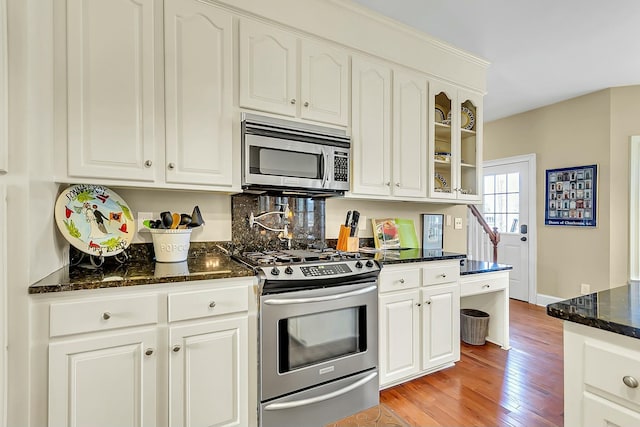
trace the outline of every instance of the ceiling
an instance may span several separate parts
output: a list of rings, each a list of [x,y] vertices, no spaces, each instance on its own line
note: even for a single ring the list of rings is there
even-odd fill
[[[640,84],[640,0],[617,0],[610,2],[597,0],[352,0],[360,4],[491,62],[487,76],[487,94],[484,100],[484,117],[487,122],[610,87]]]

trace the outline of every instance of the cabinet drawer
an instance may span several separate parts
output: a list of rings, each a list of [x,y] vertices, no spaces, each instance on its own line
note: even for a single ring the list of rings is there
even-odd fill
[[[623,381],[624,376],[631,376],[640,382],[640,364],[637,363],[640,358],[640,353],[632,350],[606,343],[606,348],[603,346],[605,343],[592,342],[586,341],[584,348],[584,381],[585,385],[590,386],[598,390],[591,390],[596,393],[600,390],[604,391],[629,402],[640,404],[640,388],[632,388],[626,385]]]
[[[114,329],[118,328],[158,323],[158,300],[156,295],[143,295],[112,298],[106,298],[60,303],[52,303],[50,307],[50,337],[80,333]]]
[[[429,265],[422,268],[423,281],[423,285],[427,286],[430,285],[455,282],[459,279],[460,273],[459,261],[448,263],[434,263],[433,265]]]
[[[465,296],[498,291],[505,289],[509,286],[509,282],[508,275],[503,275],[499,276],[493,275],[477,274],[479,275],[472,275],[474,278],[470,278],[463,276],[460,280],[460,290],[461,296]]]
[[[170,294],[168,298],[168,319],[170,322],[225,314],[244,311],[248,310],[248,287],[232,287],[190,292],[176,293]]]
[[[379,280],[379,288],[380,292],[396,291],[405,289],[416,288],[420,286],[420,268],[415,268],[413,269],[407,269],[387,271],[382,270]]]

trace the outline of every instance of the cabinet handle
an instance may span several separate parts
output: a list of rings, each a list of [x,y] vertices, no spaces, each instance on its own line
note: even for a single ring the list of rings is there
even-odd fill
[[[179,345],[174,345],[172,349],[173,352],[179,352],[181,348],[181,346]]]
[[[624,376],[623,379],[623,383],[627,386],[631,388],[637,388],[639,384],[638,380],[632,376]]]
[[[445,278],[447,277],[446,273],[443,273],[438,276],[439,277]]]
[[[404,282],[406,281],[402,278],[398,280],[400,281],[399,282],[402,284],[406,283]]]
[[[168,164],[168,168],[171,170],[173,170],[175,167],[175,163],[172,162]]]
[[[420,303],[416,303],[417,308],[418,307],[421,307],[422,304]]]
[[[291,99],[290,102],[292,104],[296,104],[296,99]]]
[[[430,302],[432,301],[428,300],[424,302],[426,303],[425,304],[429,305],[432,303]]]
[[[303,107],[308,107],[309,106],[309,102],[307,101],[305,101],[303,105],[305,106]]]
[[[111,317],[111,313],[109,312],[104,312],[102,316],[103,319],[105,320],[109,320]]]
[[[209,304],[209,308],[214,308],[216,307],[216,303],[215,301],[211,301]]]
[[[152,348],[148,348],[147,350],[146,348],[145,355],[150,356],[153,354],[154,350]]]
[[[390,182],[386,182],[385,185],[386,186],[390,186]]]
[[[147,168],[152,166],[152,161],[150,160],[146,160],[144,164]]]
[[[488,284],[486,284],[482,286],[482,289],[490,288],[490,285]]]
[[[398,181],[395,185],[396,187],[400,187],[400,183]]]

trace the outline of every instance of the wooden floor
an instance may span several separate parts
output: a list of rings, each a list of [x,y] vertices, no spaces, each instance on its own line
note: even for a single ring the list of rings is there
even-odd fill
[[[408,423],[416,427],[437,426],[563,426],[563,369],[562,322],[558,319],[547,316],[545,308],[518,301],[510,300],[510,332],[511,348],[508,352],[490,343],[480,346],[461,344],[461,360],[455,366],[382,391],[380,400]]]

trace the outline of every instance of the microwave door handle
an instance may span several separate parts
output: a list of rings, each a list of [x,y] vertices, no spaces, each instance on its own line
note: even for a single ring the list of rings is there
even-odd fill
[[[365,288],[343,293],[324,296],[304,298],[280,299],[268,299],[264,301],[264,304],[271,305],[282,305],[299,304],[320,302],[336,300],[350,297],[359,295],[377,290],[377,286],[373,285]]]
[[[325,147],[322,147],[322,151],[324,166],[324,168],[321,187],[326,189],[326,185],[328,178],[329,155],[328,154]]]
[[[340,396],[362,386],[375,378],[378,374],[376,371],[367,376],[341,389],[322,395],[310,398],[287,402],[267,404],[264,408],[266,410],[281,410],[294,408],[309,405],[320,402]]]

